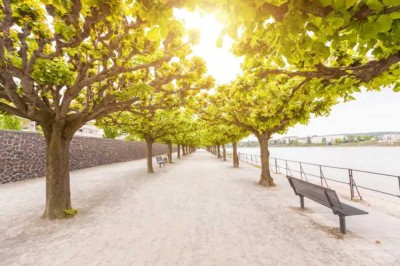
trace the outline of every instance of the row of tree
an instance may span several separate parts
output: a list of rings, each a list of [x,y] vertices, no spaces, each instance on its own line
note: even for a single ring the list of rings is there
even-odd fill
[[[96,120],[98,125],[111,134],[122,133],[147,141],[149,154],[148,171],[152,173],[151,158],[151,145],[156,141],[178,145],[187,153],[188,147],[201,146],[211,147],[233,143],[234,150],[238,141],[249,134],[254,134],[260,143],[262,164],[260,185],[274,186],[268,165],[269,156],[268,142],[273,134],[282,133],[297,123],[307,123],[311,115],[327,115],[331,107],[341,99],[352,100],[351,94],[363,86],[369,90],[379,90],[385,85],[399,91],[400,59],[400,2],[393,0],[359,0],[343,1],[319,0],[315,1],[303,0],[261,1],[257,0],[159,1],[138,0],[134,1],[29,0],[25,1],[2,0],[0,11],[0,112],[16,115],[37,122],[42,129],[46,142],[46,203],[44,218],[63,218],[71,207],[69,172],[69,145],[75,132],[88,121]],[[206,75],[206,67],[202,59],[190,56],[191,46],[197,42],[199,36],[196,31],[185,29],[173,15],[173,8],[204,8],[215,10],[226,25],[218,44],[226,34],[235,40],[232,50],[237,56],[244,56],[243,74],[230,84],[215,86],[213,78]]]
[[[331,107],[341,101],[353,100],[352,93],[360,91],[360,87],[364,87],[368,90],[380,90],[387,87],[400,91],[400,37],[400,2],[392,0],[378,0],[364,1],[360,0],[344,1],[317,0],[279,1],[237,0],[235,1],[218,1],[214,3],[220,12],[219,16],[227,26],[221,34],[220,44],[224,35],[228,35],[235,40],[233,51],[237,56],[244,56],[243,75],[230,84],[218,87],[216,93],[206,100],[202,112],[229,125],[234,125],[255,135],[259,141],[262,166],[260,185],[274,186],[268,165],[268,141],[274,133],[284,133],[290,127],[298,123],[306,124],[311,115],[318,116],[329,114]]]

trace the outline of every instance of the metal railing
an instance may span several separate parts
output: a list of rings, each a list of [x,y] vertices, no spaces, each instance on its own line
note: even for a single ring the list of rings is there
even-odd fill
[[[319,184],[329,188],[328,181],[344,184],[349,186],[350,194],[351,199],[357,198],[362,199],[359,188],[383,194],[400,198],[400,176],[369,171],[340,167],[331,166],[304,162],[270,157],[269,160],[269,167],[271,172],[278,174],[281,174],[284,169],[286,175],[288,175],[309,181],[309,179],[314,179],[310,181],[321,183]],[[242,153],[238,153],[239,159],[240,161],[261,167],[261,159],[259,155]],[[357,184],[355,180],[355,175],[357,178]]]

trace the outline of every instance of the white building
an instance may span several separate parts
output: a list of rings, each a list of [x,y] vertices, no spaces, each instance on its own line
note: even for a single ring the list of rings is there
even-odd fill
[[[336,143],[337,140],[342,140],[346,139],[346,136],[344,135],[327,135],[325,136],[313,136],[311,139],[311,143],[315,144],[330,143],[332,144]]]
[[[98,128],[99,127],[94,126],[94,123],[90,122],[89,122],[82,127],[74,134],[78,136],[95,137],[98,138],[103,138],[103,130]]]
[[[22,129],[23,131],[27,131],[36,132],[37,130],[37,126],[35,121],[31,121],[26,119],[22,119]]]
[[[299,138],[296,136],[285,136],[287,137],[283,137],[282,140],[284,143],[288,144],[294,141],[297,141]]]
[[[94,137],[99,138],[103,138],[103,130],[98,128],[94,126],[94,122],[88,122],[88,123],[81,127],[75,134],[75,135],[80,136]],[[38,131],[37,124],[36,122],[27,120],[23,120],[22,125],[22,130],[25,131],[37,132]]]
[[[400,134],[386,134],[382,136],[382,142],[399,142],[400,140]]]
[[[299,144],[307,144],[307,138],[300,138],[297,140]]]

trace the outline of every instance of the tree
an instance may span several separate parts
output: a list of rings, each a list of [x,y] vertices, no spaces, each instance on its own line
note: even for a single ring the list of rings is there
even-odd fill
[[[311,1],[277,1],[239,0],[229,4],[222,1],[214,1],[215,6],[220,9],[220,17],[225,17],[224,21],[227,25],[221,36],[227,34],[236,40],[234,52],[239,55],[246,55],[245,66],[251,67],[263,77],[270,75],[283,74],[291,77],[298,76],[323,80],[328,91],[333,90],[338,95],[351,99],[350,93],[358,90],[361,85],[371,89],[379,89],[383,85],[394,84],[394,91],[400,90],[398,78],[399,74],[400,50],[398,45],[400,41],[400,18],[397,14],[400,10],[400,1],[327,1],[323,0]]]
[[[130,96],[141,89],[141,80],[134,77],[137,71],[148,70],[185,53],[191,48],[181,40],[185,33],[180,23],[172,18],[172,8],[177,4],[172,1],[165,3],[154,1],[82,1],[78,0],[66,1],[47,1],[44,5],[40,0],[18,1],[3,0],[0,10],[0,110],[18,116],[37,122],[43,130],[46,143],[46,201],[44,217],[50,219],[66,217],[65,210],[71,209],[69,177],[69,146],[74,133],[87,122],[117,111],[128,109],[138,98]],[[190,33],[189,42],[194,38],[196,34]]]
[[[0,129],[13,130],[22,130],[21,122],[20,119],[12,115],[7,115],[9,114],[4,115],[0,114]]]
[[[118,135],[118,130],[114,128],[106,126],[104,127],[103,128],[103,133],[104,131],[103,137],[109,139],[115,139]]]
[[[118,128],[122,132],[135,136],[147,142],[147,165],[148,173],[154,173],[152,161],[152,146],[155,141],[166,141],[169,148],[169,160],[172,161],[172,145],[173,135],[185,130],[183,127],[187,122],[180,109],[185,102],[202,89],[207,89],[212,86],[214,81],[212,77],[208,76],[204,76],[206,72],[205,62],[196,56],[189,60],[185,59],[178,62],[172,62],[170,65],[165,63],[159,67],[153,69],[153,74],[145,73],[146,85],[143,89],[146,93],[138,95],[138,100],[130,110],[110,115],[99,120],[98,125],[103,128],[108,127]]]
[[[257,137],[260,146],[261,164],[261,174],[259,183],[264,186],[275,186],[269,170],[269,157],[268,142],[273,133],[283,133],[290,127],[298,123],[307,123],[311,114],[320,115],[324,115],[328,113],[332,104],[336,103],[336,99],[332,97],[319,98],[317,90],[309,89],[319,85],[317,81],[309,83],[302,79],[291,79],[284,77],[265,79],[259,79],[251,74],[246,73],[235,83],[230,86],[219,86],[212,100],[222,114],[221,119],[228,123],[231,123],[252,133]]]
[[[223,152],[222,157],[225,162],[226,160],[226,150],[225,145],[232,142],[232,147],[233,167],[238,169],[239,165],[239,161],[237,147],[237,143],[242,139],[249,135],[248,131],[231,123],[226,123],[226,121],[222,119],[222,114],[218,110],[218,106],[210,103],[208,100],[203,98],[202,107],[197,107],[196,109],[200,119],[200,127],[204,130],[200,133],[201,139],[199,141],[201,145],[209,147],[212,146],[222,146]]]
[[[310,136],[308,136],[307,139],[307,144],[312,144],[312,141]]]
[[[197,129],[195,120],[192,111],[182,106],[177,113],[176,121],[175,126],[170,132],[170,133],[161,138],[160,137],[161,142],[168,145],[168,159],[169,163],[173,163],[172,154],[172,145],[175,144],[177,145],[177,158],[180,159],[182,145],[186,136]]]

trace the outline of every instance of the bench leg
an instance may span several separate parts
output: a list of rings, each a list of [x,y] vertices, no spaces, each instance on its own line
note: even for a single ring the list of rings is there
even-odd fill
[[[346,228],[345,217],[344,215],[340,215],[339,213],[340,228],[340,230],[342,234],[346,234]]]
[[[304,196],[300,195],[299,194],[300,200],[300,204],[302,209],[304,209]]]

